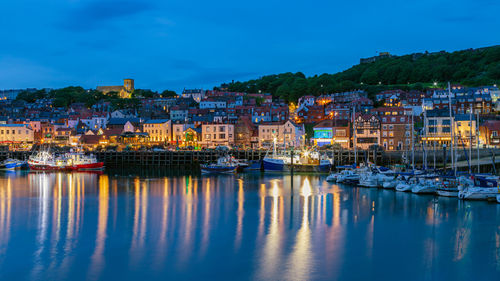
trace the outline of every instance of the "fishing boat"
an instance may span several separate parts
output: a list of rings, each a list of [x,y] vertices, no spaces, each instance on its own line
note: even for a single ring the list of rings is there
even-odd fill
[[[16,168],[18,164],[17,160],[13,159],[6,159],[0,163],[0,170],[12,170],[16,169]]]
[[[234,173],[237,171],[238,165],[234,158],[230,156],[219,157],[216,163],[206,164],[204,164],[200,165],[202,174],[203,173],[208,173],[229,174]]]
[[[65,154],[65,158],[68,160],[68,164],[72,170],[82,171],[89,170],[100,170],[104,169],[104,163],[97,160],[97,158],[93,155],[87,155],[83,153],[77,152],[73,152]]]
[[[35,170],[47,170],[51,171],[60,170],[70,170],[71,166],[66,158],[62,157],[56,157],[52,152],[40,150],[35,154],[30,156],[28,162],[30,169]]]
[[[331,167],[331,161],[328,159],[323,159],[318,151],[310,151],[306,149],[294,152],[287,150],[279,152],[274,151],[270,156],[269,154],[264,157],[263,162],[264,171],[269,172],[289,172],[293,170],[295,172],[303,172],[326,173],[330,171]]]

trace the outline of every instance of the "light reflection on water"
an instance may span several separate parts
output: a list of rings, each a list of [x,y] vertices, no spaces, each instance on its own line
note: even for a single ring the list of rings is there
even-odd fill
[[[500,206],[483,202],[461,202],[455,199],[399,193],[387,190],[354,188],[327,184],[323,177],[299,175],[293,176],[264,176],[257,174],[230,176],[169,176],[149,178],[86,173],[20,173],[0,175],[0,279],[99,280],[165,279],[270,280],[306,280],[317,279],[354,280],[373,279],[400,280],[403,273],[410,280],[430,280],[445,279],[466,280],[477,279],[478,273],[485,281],[500,275]]]

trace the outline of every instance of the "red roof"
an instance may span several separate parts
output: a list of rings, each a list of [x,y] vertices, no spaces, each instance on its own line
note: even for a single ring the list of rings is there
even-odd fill
[[[500,131],[500,120],[486,120],[483,124],[482,126],[486,127],[491,131]]]

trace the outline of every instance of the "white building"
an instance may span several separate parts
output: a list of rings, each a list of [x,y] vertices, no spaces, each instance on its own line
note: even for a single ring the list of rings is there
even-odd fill
[[[219,145],[229,146],[234,144],[234,124],[202,124],[202,145],[206,147],[215,147]]]
[[[283,147],[283,146],[290,147],[297,147],[301,146],[304,142],[305,134],[305,130],[304,125],[299,125],[289,120],[283,123],[276,123],[262,124],[258,125],[258,133],[259,147],[267,148],[272,147],[274,141],[276,141],[276,145]]]
[[[201,101],[199,105],[200,105],[200,109],[211,109],[226,108],[227,106],[227,102],[224,100],[205,99]]]
[[[172,140],[172,136],[171,131],[172,125],[170,120],[164,119],[154,119],[145,122],[143,128],[144,132],[149,134],[150,140],[152,142],[168,142]]]
[[[24,124],[0,124],[0,143],[15,142],[32,143],[34,140],[34,132],[28,125]]]
[[[185,131],[189,128],[193,128],[195,127],[194,124],[173,124],[172,127],[172,141],[179,142],[179,143],[185,140]]]

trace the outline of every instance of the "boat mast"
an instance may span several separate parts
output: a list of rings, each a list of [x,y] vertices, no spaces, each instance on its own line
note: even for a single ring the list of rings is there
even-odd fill
[[[471,165],[472,157],[472,103],[470,106],[469,118],[470,116],[469,125],[469,138],[470,136],[469,145],[469,174],[472,174],[472,163]]]
[[[357,159],[356,136],[356,109],[354,106],[353,111],[353,137],[354,155],[354,163],[356,167],[357,165]]]
[[[451,135],[451,140],[450,144],[451,144],[450,150],[451,154],[451,160],[452,168],[454,172],[455,177],[456,175],[455,163],[454,140],[454,123],[452,117],[452,112],[451,93],[451,87],[449,81],[448,84],[448,88],[449,108],[450,127]]]
[[[422,105],[424,108],[424,121],[423,125],[424,133],[423,152],[423,162],[424,170],[428,169],[427,168],[427,121],[426,110],[424,106]]]
[[[414,123],[413,114],[413,110],[412,108],[411,123],[411,138],[412,156],[412,170],[415,170],[414,151]]]
[[[477,171],[478,175],[480,173],[480,169],[479,156],[480,156],[479,149],[479,115],[479,110],[477,110],[476,125],[476,137],[477,155]]]

